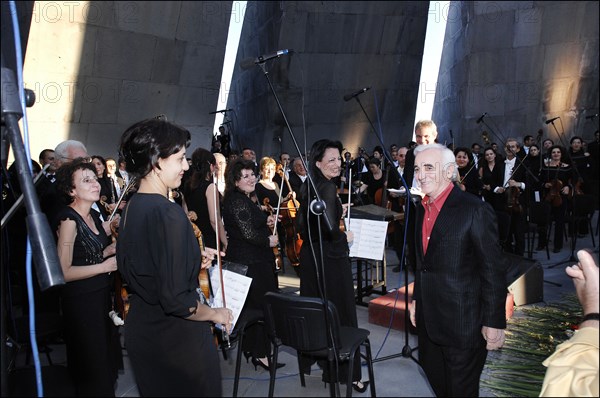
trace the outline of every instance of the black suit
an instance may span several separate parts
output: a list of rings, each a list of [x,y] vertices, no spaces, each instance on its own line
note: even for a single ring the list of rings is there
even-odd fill
[[[419,330],[419,360],[437,396],[477,396],[479,391],[479,380],[487,354],[486,345],[481,332],[482,326],[505,329],[506,268],[498,241],[498,231],[494,212],[490,205],[470,194],[463,192],[457,187],[453,187],[438,216],[430,236],[427,252],[423,253],[422,231],[424,212],[423,204],[417,204],[416,225],[416,251],[417,267],[414,292],[416,303],[417,326]]]
[[[295,172],[291,171],[289,175],[289,180],[288,178],[291,188],[292,186],[293,191],[297,193],[300,192],[300,188],[303,183],[303,182],[299,175],[298,176]]]

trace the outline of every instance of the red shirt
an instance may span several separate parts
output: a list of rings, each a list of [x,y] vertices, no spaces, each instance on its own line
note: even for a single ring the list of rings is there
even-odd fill
[[[427,194],[421,202],[424,208],[424,215],[422,229],[422,234],[423,254],[426,254],[427,249],[430,237],[437,218],[445,202],[453,188],[455,184],[451,183],[442,192],[436,200],[432,200]]]

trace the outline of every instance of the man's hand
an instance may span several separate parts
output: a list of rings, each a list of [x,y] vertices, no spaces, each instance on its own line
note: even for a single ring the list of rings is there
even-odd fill
[[[577,296],[582,306],[584,315],[590,313],[598,313],[600,305],[599,302],[599,270],[595,263],[591,254],[585,250],[579,250],[577,254],[579,261],[577,264],[567,267],[565,272],[572,278],[577,294]]]
[[[505,333],[504,329],[497,329],[485,326],[483,326],[481,331],[484,338],[487,342],[486,349],[489,350],[496,350],[502,347],[504,343],[505,339]]]

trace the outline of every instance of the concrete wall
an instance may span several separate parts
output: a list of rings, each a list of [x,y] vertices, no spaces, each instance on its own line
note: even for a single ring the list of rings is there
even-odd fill
[[[309,149],[313,142],[324,137],[341,140],[349,151],[356,153],[360,145],[370,151],[379,143],[358,103],[354,100],[346,102],[343,97],[362,88],[373,87],[358,98],[378,130],[380,119],[384,144],[405,143],[411,140],[426,27],[428,2],[310,2],[249,2],[234,73],[228,107],[236,111],[236,133],[241,145],[253,147],[259,156],[278,156],[282,149],[296,155],[296,150],[279,109],[262,70],[257,66],[244,71],[238,66],[241,60],[283,49],[292,49],[296,52],[268,62],[266,68],[302,152],[305,144]],[[306,120],[306,134],[302,126]]]
[[[560,143],[558,131],[566,145],[573,135],[583,136],[585,140],[592,140],[594,131],[598,128],[598,119],[590,120],[584,117],[598,112],[599,102],[598,90],[599,82],[598,56],[599,46],[599,3],[595,1],[563,2],[550,2],[521,1],[517,2],[452,2],[449,13],[433,117],[438,125],[441,142],[450,141],[449,130],[453,130],[457,144],[470,146],[472,142],[482,142],[481,131],[489,131],[491,141],[499,142],[510,136],[521,140],[525,134],[536,136],[539,129],[547,136]],[[475,122],[484,112],[489,115],[484,120],[488,125]],[[556,129],[545,121],[557,116]]]
[[[78,1],[74,2],[35,2],[24,71],[25,85],[36,92],[37,102],[28,112],[30,133],[32,138],[32,156],[37,160],[38,153],[45,148],[53,148],[64,139],[77,139],[85,143],[90,153],[116,157],[120,137],[125,128],[140,120],[162,114],[172,121],[188,128],[192,134],[192,148],[201,146],[209,148],[215,116],[207,114],[216,108],[231,10],[231,1],[182,2],[118,1],[94,2]]]

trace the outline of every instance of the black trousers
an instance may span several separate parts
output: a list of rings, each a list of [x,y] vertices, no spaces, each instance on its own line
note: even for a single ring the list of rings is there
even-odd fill
[[[418,323],[419,331],[418,343],[419,351],[419,361],[437,397],[479,397],[479,381],[487,356],[486,342],[483,338],[480,346],[469,349],[438,345],[429,339],[423,322]]]

